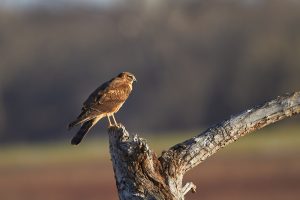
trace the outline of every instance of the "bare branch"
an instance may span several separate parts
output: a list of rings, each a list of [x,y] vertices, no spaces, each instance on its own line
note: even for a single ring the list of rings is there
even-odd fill
[[[183,189],[183,195],[186,195],[191,189],[192,193],[196,193],[196,185],[194,183],[190,182],[186,183],[187,184],[183,187],[182,191]]]
[[[136,200],[184,200],[184,197],[189,191],[196,192],[196,187],[192,182],[187,183],[183,186],[182,182],[185,172],[191,169],[215,153],[221,148],[233,142],[242,136],[259,129],[267,125],[283,119],[292,115],[300,113],[300,91],[293,94],[281,97],[241,113],[210,128],[197,136],[171,147],[168,151],[162,153],[161,157],[157,158],[156,154],[149,148],[145,140],[137,136],[131,137],[124,127],[111,127],[109,130],[109,143],[110,151],[120,200],[125,200],[129,199]]]
[[[196,136],[172,147],[167,151],[163,153],[161,157],[159,158],[164,169],[172,176],[180,175],[191,169],[215,153],[221,148],[235,141],[242,136],[262,128],[270,124],[291,116],[300,113],[300,92],[295,92],[295,93],[280,97],[264,104],[245,111],[237,115],[233,116],[229,119],[218,124],[210,128]]]

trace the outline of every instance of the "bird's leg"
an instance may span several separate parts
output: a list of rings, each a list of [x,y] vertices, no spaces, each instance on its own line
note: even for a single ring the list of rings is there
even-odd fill
[[[109,127],[113,126],[112,125],[110,118],[110,116],[108,115],[106,115],[108,119],[109,123]]]
[[[114,114],[112,114],[112,116],[114,123],[118,128],[119,126],[119,125],[116,121]]]

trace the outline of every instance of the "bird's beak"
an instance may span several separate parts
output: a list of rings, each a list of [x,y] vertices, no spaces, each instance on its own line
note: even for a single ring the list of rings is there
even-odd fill
[[[133,81],[133,82],[137,82],[137,80],[134,76]]]

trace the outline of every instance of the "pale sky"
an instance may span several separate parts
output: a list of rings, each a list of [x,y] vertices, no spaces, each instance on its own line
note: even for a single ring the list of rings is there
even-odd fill
[[[27,8],[33,6],[42,6],[62,4],[75,4],[79,5],[81,4],[85,5],[100,6],[105,6],[113,4],[122,1],[120,0],[0,0],[0,7],[5,8],[15,8],[13,7],[20,8]]]

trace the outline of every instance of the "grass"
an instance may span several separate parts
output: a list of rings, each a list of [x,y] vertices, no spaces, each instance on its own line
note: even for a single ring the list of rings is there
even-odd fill
[[[88,137],[82,144],[76,147],[72,146],[67,142],[63,142],[40,144],[34,144],[30,145],[22,144],[18,144],[3,146],[0,149],[0,167],[18,167],[35,166],[49,164],[54,164],[78,162],[102,159],[109,159],[109,155],[107,138]],[[221,155],[243,154],[276,153],[300,152],[300,126],[281,126],[277,127],[266,128],[249,135],[230,145],[220,152]],[[188,131],[184,133],[173,133],[167,134],[163,133],[154,135],[148,134],[142,136],[147,139],[147,141],[150,147],[159,155],[162,150],[166,150],[171,146],[187,139],[200,133],[199,131]]]
[[[103,157],[108,156],[103,152],[107,149],[107,145],[102,141],[89,141],[79,146],[72,146],[68,143],[56,142],[58,143],[30,144],[32,145],[24,144],[16,144],[0,148],[0,167],[7,166],[22,166],[35,165],[51,164],[71,162],[81,162],[86,160],[97,159],[103,159]]]

